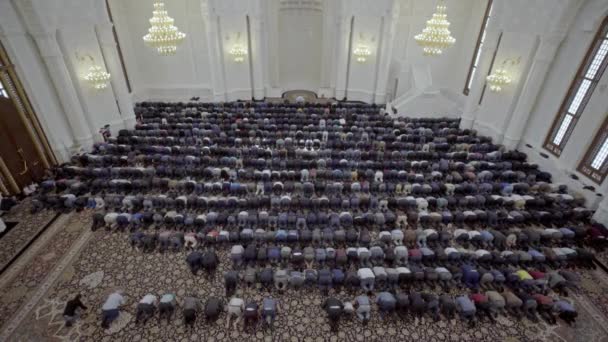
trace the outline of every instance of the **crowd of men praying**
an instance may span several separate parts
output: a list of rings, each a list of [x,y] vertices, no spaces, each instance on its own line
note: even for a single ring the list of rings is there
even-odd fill
[[[571,324],[578,314],[567,292],[578,290],[579,268],[595,266],[588,246],[601,247],[606,235],[606,228],[590,223],[592,211],[584,207],[584,199],[569,194],[566,186],[551,183],[551,175],[526,160],[526,154],[505,149],[473,131],[459,129],[459,120],[396,118],[384,114],[382,106],[354,103],[317,104],[254,102],[209,103],[147,103],[138,104],[135,110],[139,119],[136,127],[95,145],[94,151],[75,156],[71,163],[60,166],[49,179],[41,183],[32,210],[92,210],[93,229],[103,228],[125,233],[131,246],[145,253],[187,252],[185,260],[194,275],[201,271],[213,274],[220,263],[218,249],[228,249],[232,268],[224,274],[226,298],[178,298],[173,294],[144,296],[137,306],[137,321],[145,322],[157,312],[170,320],[179,301],[184,309],[184,321],[191,326],[200,310],[210,321],[226,310],[228,324],[243,321],[246,326],[255,325],[259,318],[273,325],[281,295],[287,291],[307,291],[317,288],[327,297],[323,307],[335,330],[341,317],[353,316],[365,323],[371,319],[372,305],[376,305],[381,318],[390,315],[429,316],[436,320],[458,316],[472,323],[479,318],[493,321],[499,313],[536,321],[538,315],[554,324],[557,316]],[[235,297],[238,286],[262,288],[277,294],[258,303]],[[113,293],[103,307],[103,324],[106,328],[118,315],[123,293]]]

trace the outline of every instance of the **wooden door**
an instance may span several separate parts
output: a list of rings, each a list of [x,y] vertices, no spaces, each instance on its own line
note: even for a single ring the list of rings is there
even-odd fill
[[[20,189],[32,183],[41,180],[44,174],[44,166],[41,160],[38,152],[16,107],[11,99],[6,97],[0,96],[0,156],[6,165],[11,175]]]

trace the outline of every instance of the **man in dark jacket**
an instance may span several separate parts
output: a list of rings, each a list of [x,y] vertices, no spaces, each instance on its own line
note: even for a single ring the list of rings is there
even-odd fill
[[[239,276],[238,277],[238,272],[234,270],[230,270],[226,272],[225,271],[224,277],[225,285],[226,297],[231,297],[234,293],[237,287]]]
[[[86,310],[87,308],[81,301],[81,294],[77,294],[73,299],[67,302],[63,313],[66,327],[71,327],[76,320],[79,318],[78,309],[79,308],[83,310]]]
[[[221,299],[214,297],[210,297],[212,298],[209,298],[205,306],[204,311],[205,316],[208,322],[209,321],[216,321],[222,311],[223,307],[223,304]]]
[[[330,324],[332,331],[336,331],[338,327],[339,321],[343,311],[343,303],[338,299],[334,297],[329,297],[323,304],[323,308],[327,313],[330,320]]]
[[[190,269],[195,276],[200,268],[201,268],[202,264],[203,256],[200,252],[196,250],[192,252],[187,256],[186,261]]]

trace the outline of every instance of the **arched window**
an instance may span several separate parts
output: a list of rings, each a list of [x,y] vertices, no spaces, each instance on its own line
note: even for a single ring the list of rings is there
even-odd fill
[[[574,129],[578,120],[583,112],[595,88],[608,64],[608,17],[605,18],[596,35],[574,79],[546,138],[545,143],[545,148],[553,154],[557,156],[561,155],[562,151]]]
[[[463,93],[468,96],[472,83],[474,76],[477,71],[480,56],[480,52],[482,47],[485,42],[487,25],[489,20],[491,16],[493,0],[488,0],[487,6],[481,26],[477,41],[470,65],[469,72],[468,72]]]
[[[597,183],[601,184],[608,173],[608,115],[586,153],[580,164],[579,163],[578,171],[584,174]]]

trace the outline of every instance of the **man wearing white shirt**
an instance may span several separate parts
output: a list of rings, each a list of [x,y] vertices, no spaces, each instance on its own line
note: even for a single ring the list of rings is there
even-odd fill
[[[137,306],[136,319],[136,324],[143,320],[144,325],[148,319],[154,315],[156,309],[157,297],[151,294],[147,294],[140,300]]]
[[[110,325],[119,315],[119,307],[125,304],[125,299],[123,296],[121,291],[118,291],[111,294],[107,299],[102,307],[102,326],[104,329],[108,329]]]
[[[237,317],[233,324],[233,327],[235,330],[242,317],[245,306],[243,299],[235,297],[233,297],[228,304],[227,310],[228,314],[227,315],[226,328],[228,328],[233,317]]]
[[[368,266],[369,264],[369,260],[371,256],[371,254],[369,250],[365,247],[359,247],[357,250],[357,255],[360,262],[363,267]]]
[[[112,212],[105,214],[104,220],[106,224],[106,228],[107,226],[109,228],[115,224],[118,216],[118,213]]]
[[[367,293],[371,293],[374,290],[375,276],[373,272],[370,268],[360,268],[357,272],[357,274],[360,280],[360,283],[361,289]]]
[[[445,248],[444,252],[448,257],[449,260],[456,260],[460,257],[460,253],[459,252],[456,248],[450,246],[446,248]]]

